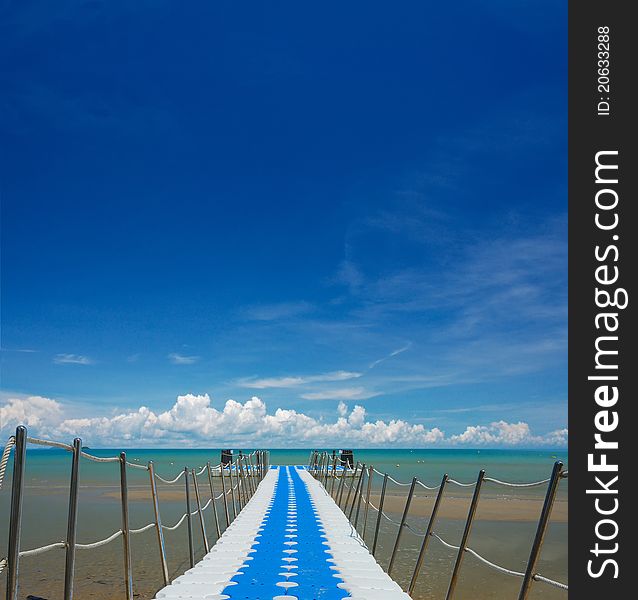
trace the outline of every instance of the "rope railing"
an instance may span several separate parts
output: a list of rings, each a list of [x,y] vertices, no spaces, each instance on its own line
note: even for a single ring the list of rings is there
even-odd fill
[[[1,490],[9,458],[12,450],[15,445],[15,436],[10,436],[7,441],[1,456],[0,457],[0,490]],[[2,568],[0,568],[0,573],[2,572]]]
[[[465,547],[464,551],[470,554],[487,566],[506,575],[523,578],[525,576],[525,572],[516,571],[497,564],[485,558],[476,551],[469,547]],[[538,574],[534,575],[534,580],[552,585],[561,589],[568,590],[568,586],[565,584],[545,577]],[[436,533],[432,532],[431,535],[447,548],[459,551],[460,547],[446,541]]]
[[[484,480],[485,481],[508,487],[521,488],[534,487],[542,485],[550,482],[551,478],[547,478],[539,481],[524,483],[516,483],[508,482],[489,477],[485,477]]]
[[[157,473],[154,474],[157,479],[162,482],[166,484],[171,484],[175,483],[181,479],[185,474],[185,471],[180,471],[176,477],[170,480],[168,480],[162,477]]]
[[[372,554],[375,555],[379,530],[382,519],[397,527],[397,534],[387,570],[390,575],[400,542],[402,533],[405,529],[422,540],[420,551],[407,591],[412,596],[427,550],[429,540],[433,537],[446,547],[457,552],[446,600],[452,600],[464,555],[469,554],[487,567],[506,575],[522,578],[523,582],[519,595],[519,600],[527,600],[532,582],[540,582],[567,591],[568,585],[546,577],[535,571],[560,480],[568,477],[568,470],[562,471],[562,462],[555,462],[550,478],[528,482],[512,482],[486,476],[482,470],[475,482],[463,482],[444,476],[439,486],[430,486],[414,478],[409,482],[402,482],[374,468],[358,463],[351,476],[352,483],[346,482],[346,472],[338,473],[334,467],[336,461],[333,456],[331,469],[329,455],[325,452],[311,456],[309,469],[323,485],[347,516],[356,531],[361,504],[364,508],[363,531],[360,538],[365,542],[368,508],[373,509],[377,514]],[[525,571],[517,571],[498,564],[486,558],[467,545],[478,506],[481,488],[484,482],[511,488],[530,488],[548,485],[535,537]],[[452,544],[433,531],[440,504],[447,484],[473,489],[472,498],[460,546]],[[407,520],[416,485],[429,491],[437,491],[433,509],[425,532],[418,531]],[[401,486],[410,486],[400,523],[383,511],[388,482]],[[384,477],[378,507],[370,500],[371,482],[375,474]],[[363,477],[367,477],[367,492],[364,493]],[[345,503],[342,504],[346,488]],[[327,490],[330,479],[331,489]]]
[[[62,442],[59,442],[30,437],[25,440],[29,443],[36,445],[40,445],[50,447],[63,449],[70,452],[73,452],[73,446]]]
[[[184,468],[174,479],[165,479],[155,472],[152,461],[145,465],[127,460],[124,451],[117,456],[97,456],[83,450],[80,439],[76,438],[72,445],[57,441],[28,437],[25,426],[16,428],[16,435],[9,438],[0,457],[0,490],[11,454],[14,449],[11,512],[9,522],[9,552],[6,558],[0,558],[0,573],[7,569],[7,600],[18,600],[18,565],[20,559],[39,555],[54,549],[64,549],[66,554],[64,600],[71,600],[73,592],[76,550],[92,550],[109,544],[122,537],[125,570],[124,579],[127,600],[133,600],[132,568],[130,550],[130,537],[154,529],[157,534],[164,585],[170,583],[163,532],[176,530],[187,521],[190,565],[194,565],[194,551],[192,517],[198,516],[205,550],[209,550],[204,517],[205,511],[212,507],[217,537],[221,534],[216,502],[223,499],[226,528],[231,524],[231,513],[227,506],[232,503],[232,519],[236,517],[252,496],[269,468],[268,452],[258,450],[233,458],[227,463],[210,464],[194,469]],[[58,541],[28,550],[20,550],[20,530],[21,526],[27,444],[31,444],[62,449],[72,454],[72,470],[69,494],[69,518],[67,524],[67,537],[65,541]],[[87,543],[77,543],[76,536],[79,490],[79,467],[81,458],[97,463],[118,463],[120,476],[120,495],[122,518],[122,527],[103,539]],[[155,517],[154,521],[136,529],[129,528],[128,503],[127,467],[149,471],[151,495]],[[171,484],[177,483],[184,476],[186,511],[174,525],[164,525],[161,521],[158,490],[155,481]],[[197,479],[208,470],[210,494],[203,506]],[[212,471],[218,471],[223,491],[217,495],[213,489]],[[191,484],[194,488],[196,508],[192,511]],[[226,488],[225,479],[231,482]]]
[[[119,457],[100,457],[81,451],[80,454],[83,458],[85,458],[94,462],[102,463],[106,463],[119,462]]]

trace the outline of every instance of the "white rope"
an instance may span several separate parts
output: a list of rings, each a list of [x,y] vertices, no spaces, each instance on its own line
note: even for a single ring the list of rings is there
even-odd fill
[[[428,490],[433,490],[431,491],[438,490],[440,487],[440,483],[438,486],[432,487],[425,484],[418,480],[416,481],[417,485],[419,485],[425,489]]]
[[[131,529],[130,528],[129,533],[134,535],[135,534],[143,533],[143,532],[152,528],[156,525],[154,522],[143,527],[136,529]]]
[[[96,542],[84,544],[76,544],[76,549],[93,549],[107,544],[121,536],[123,534],[122,530],[118,530],[110,536],[102,540]]]
[[[126,465],[132,467],[145,470],[148,470],[148,466],[134,463],[127,461],[126,460]]]
[[[46,552],[55,548],[66,548],[66,542],[57,542],[37,548],[31,550],[21,551],[18,556],[22,557],[35,556]]]
[[[159,475],[160,474],[155,473],[155,477],[166,484],[171,484],[175,483],[184,475],[185,471],[180,471],[180,472],[174,479],[170,480],[165,479]]]
[[[178,522],[173,526],[168,526],[162,525],[162,528],[166,530],[173,531],[177,529],[183,522],[187,517],[187,513],[184,513]]]
[[[477,552],[470,548],[466,548],[465,551],[473,555],[479,560],[488,566],[500,572],[511,576],[524,577],[524,573],[512,570],[506,568],[491,562],[480,555]]]
[[[12,449],[15,444],[15,436],[10,436],[8,439],[0,459],[0,490],[1,490],[6,469],[10,455]],[[2,567],[0,567],[0,574],[2,571]]]
[[[205,465],[195,474],[198,476],[205,472],[207,468],[207,465]]]
[[[420,533],[415,530],[406,522],[404,525],[410,532],[419,537],[423,538],[425,537],[425,533]]]
[[[397,480],[392,477],[388,475],[388,479],[394,483],[400,486],[407,486],[411,485],[411,482],[406,483],[397,481]]]
[[[384,473],[382,473],[376,469],[372,470],[379,475],[380,475],[385,477],[387,475],[388,479],[394,483],[400,486],[407,486],[411,485],[411,482],[406,483],[400,482],[395,479],[389,475],[388,475]]]
[[[7,559],[5,558],[1,559],[0,560],[0,574],[2,573],[7,563]]]
[[[568,470],[561,472],[561,475],[560,473],[561,478],[568,478]],[[561,585],[563,585],[562,583]]]
[[[80,455],[83,457],[95,462],[103,463],[114,462],[119,462],[119,457],[98,457],[87,453],[81,450]]]
[[[517,577],[524,577],[526,573],[522,572],[516,571],[503,567],[488,560],[472,549],[467,546],[464,550],[489,567],[504,574]],[[535,574],[533,577],[534,580],[546,583],[553,586],[561,589],[568,590],[568,585],[544,577],[539,574]],[[445,546],[454,550],[459,550],[460,546],[453,545],[447,542],[434,532],[430,534]]]
[[[61,448],[73,452],[73,446],[60,442],[45,440],[37,438],[27,437],[27,442],[33,444],[51,447]]]
[[[431,532],[431,535],[441,542],[443,545],[451,549],[457,550],[461,547],[453,545],[449,543],[444,540],[434,532]]]
[[[212,499],[209,499],[205,505],[201,508],[202,512],[204,511],[208,508],[212,501]]]
[[[488,477],[484,477],[484,481],[488,481],[494,483],[510,487],[518,487],[518,488],[539,486],[549,482],[550,478],[545,479],[540,481],[525,483],[515,483],[503,481],[494,478]]]
[[[533,577],[534,581],[539,581],[564,590],[569,590],[568,585],[551,579],[545,577],[537,573]]]
[[[400,527],[400,523],[395,521],[388,516],[384,511],[381,511],[382,516],[388,521],[398,527]],[[379,513],[379,509],[371,502],[370,501],[370,506]]]
[[[448,479],[447,482],[453,484],[463,487],[472,487],[476,485],[476,482],[467,483],[463,483],[453,479]]]

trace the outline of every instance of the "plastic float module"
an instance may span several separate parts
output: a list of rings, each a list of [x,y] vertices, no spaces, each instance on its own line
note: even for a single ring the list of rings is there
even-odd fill
[[[208,554],[194,567],[157,593],[156,600],[188,599],[196,600],[410,600],[409,596],[382,570],[346,517],[320,483],[301,467],[282,467],[270,469],[253,496]]]

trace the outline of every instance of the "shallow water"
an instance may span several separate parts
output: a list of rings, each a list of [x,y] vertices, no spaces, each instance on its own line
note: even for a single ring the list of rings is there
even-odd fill
[[[567,456],[546,452],[439,450],[355,450],[355,459],[372,465],[406,483],[414,475],[429,484],[437,485],[444,471],[460,481],[473,481],[481,467],[498,479],[521,482],[547,478],[557,457],[566,463]],[[524,570],[546,486],[535,488],[504,488],[486,483],[469,545],[488,559],[514,570]],[[65,539],[70,455],[60,450],[38,450],[28,452],[22,540],[22,550]],[[77,539],[81,544],[101,539],[120,528],[119,473],[117,464],[81,461],[81,481]],[[124,597],[121,538],[101,548],[77,551],[76,597],[104,600]],[[53,550],[40,556],[22,558],[20,570],[21,597],[31,594],[52,600],[63,597],[64,550]],[[480,600],[515,597],[522,580],[497,573],[466,554],[456,598]],[[131,537],[136,598],[149,599],[162,584],[156,534],[153,529]],[[423,600],[444,598],[456,553],[432,538],[414,597]],[[143,464],[152,458],[162,476],[171,478],[185,465],[197,467],[208,461],[219,462],[219,450],[129,450],[128,459]],[[557,505],[557,518],[549,529],[539,566],[542,575],[566,582],[567,564],[567,525],[563,505]],[[135,529],[153,521],[153,509],[148,496],[149,481],[147,471],[129,468],[130,526]],[[405,529],[392,576],[407,588],[422,538]],[[188,568],[187,529],[184,523],[177,531],[165,533],[170,574],[173,578]],[[173,486],[159,485],[162,522],[172,526],[185,511],[183,479]],[[435,531],[452,544],[459,543],[464,523],[453,510],[439,519]],[[414,530],[421,533],[426,528],[430,492],[417,488],[417,499],[408,521]],[[382,565],[386,568],[398,527],[382,519],[377,554]],[[1,531],[0,548],[6,548],[11,475],[9,471],[0,498]],[[386,511],[395,521],[399,520],[407,487],[389,485]],[[309,450],[272,450],[272,464],[302,464],[308,461]],[[530,599],[566,599],[566,592],[535,582]],[[459,505],[454,509],[463,515],[472,489],[451,487],[445,494]],[[204,554],[197,517],[192,517],[197,559]],[[370,508],[365,539],[370,547],[377,516]],[[211,509],[207,510],[205,523],[210,544],[215,542],[215,530]],[[207,480],[202,476],[200,487],[203,503],[210,497]],[[562,481],[558,501],[566,503],[566,481]],[[95,455],[110,456],[117,454],[111,450],[91,450]],[[223,531],[223,506],[220,499],[217,504]],[[510,509],[518,506],[530,507],[527,513]],[[379,489],[381,478],[375,479],[372,491]],[[220,491],[219,480],[215,479],[216,493]],[[363,510],[358,529],[363,529]]]

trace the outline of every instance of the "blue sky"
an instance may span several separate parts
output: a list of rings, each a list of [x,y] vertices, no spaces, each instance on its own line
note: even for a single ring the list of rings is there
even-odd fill
[[[280,407],[320,425],[344,419],[360,425],[354,405],[365,407],[364,423],[399,419],[407,426],[442,430],[448,440],[472,427],[523,423],[533,433],[520,444],[554,443],[553,433],[567,426],[566,5],[554,2],[358,3],[243,5],[227,2],[69,2],[28,1],[5,6],[0,24],[0,100],[2,235],[2,396],[5,428],[28,418],[42,429],[49,413],[36,408],[48,399],[67,429],[89,418],[83,435],[98,438],[96,420],[137,413],[142,405],[158,416],[178,407],[177,396],[205,397],[220,411],[229,397],[241,404],[258,395],[270,416]],[[421,443],[410,436],[389,442]]]

